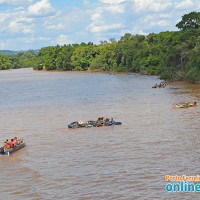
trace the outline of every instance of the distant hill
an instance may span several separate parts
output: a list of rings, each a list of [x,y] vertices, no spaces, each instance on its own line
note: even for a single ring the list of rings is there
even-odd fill
[[[0,54],[9,55],[13,55],[18,53],[21,52],[34,51],[35,55],[36,54],[38,53],[40,49],[35,50],[31,49],[23,51],[21,50],[22,51],[18,51],[4,50],[0,50]]]
[[[16,51],[4,50],[0,50],[0,54],[11,55],[16,54],[18,52]]]

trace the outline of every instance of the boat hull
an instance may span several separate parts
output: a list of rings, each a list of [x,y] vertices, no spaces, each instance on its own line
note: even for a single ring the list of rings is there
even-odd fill
[[[175,106],[172,108],[176,109],[185,108],[189,108],[191,106],[187,105],[189,106],[182,105],[178,105],[180,106]]]
[[[165,86],[154,86],[151,88],[165,88]]]
[[[25,142],[22,143],[16,147],[13,148],[8,151],[3,152],[2,149],[3,151],[3,147],[1,147],[0,155],[9,155],[17,151],[26,146]]]

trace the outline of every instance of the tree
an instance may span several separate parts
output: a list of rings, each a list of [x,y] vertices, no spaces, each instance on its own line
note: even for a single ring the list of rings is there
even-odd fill
[[[196,29],[200,28],[200,12],[192,12],[188,14],[184,14],[186,15],[182,16],[182,20],[178,23],[176,25],[177,28],[182,30],[191,29]]]

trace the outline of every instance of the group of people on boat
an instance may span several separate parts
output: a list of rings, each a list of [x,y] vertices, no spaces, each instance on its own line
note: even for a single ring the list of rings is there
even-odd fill
[[[121,125],[121,122],[114,122],[116,121],[112,118],[98,117],[99,118],[95,121],[94,119],[94,121],[92,120],[85,122],[81,121],[83,120],[73,122],[67,126],[70,128],[74,128],[85,127],[90,127],[94,126],[95,127],[106,126],[117,125]]]
[[[4,141],[4,150],[7,151],[19,145],[19,141],[18,141],[17,137],[14,137],[14,138],[10,140],[10,141],[9,143],[8,139]]]
[[[164,88],[166,85],[167,84],[162,82],[159,84],[156,83],[152,88]]]
[[[181,105],[175,104],[174,103],[174,108],[182,108],[195,107],[197,106],[197,102],[191,103],[186,102],[186,103]]]
[[[98,124],[106,125],[104,124],[108,123],[115,124],[115,122],[113,118],[108,119],[110,118],[99,117],[96,122]]]

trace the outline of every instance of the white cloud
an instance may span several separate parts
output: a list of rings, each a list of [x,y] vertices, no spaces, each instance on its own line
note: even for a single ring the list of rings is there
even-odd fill
[[[143,30],[139,30],[137,33],[137,34],[142,35],[144,35],[146,36],[150,33],[143,32]]]
[[[162,27],[166,27],[170,25],[170,22],[166,20],[161,20],[157,22],[157,26],[158,25]]]
[[[29,4],[33,2],[33,0],[0,0],[0,6],[8,5],[15,6],[27,4]]]
[[[90,1],[88,0],[83,0],[84,4],[86,5],[90,3]]]
[[[5,49],[5,44],[1,42],[0,43],[0,49]]]
[[[127,0],[101,0],[99,1],[103,3],[114,4],[119,4],[126,1]]]
[[[169,14],[162,14],[161,12],[160,17],[163,18],[171,18],[172,16],[172,15],[168,13]]]
[[[12,22],[11,20],[7,27],[7,29],[11,34],[18,33],[22,33],[27,34],[32,33],[34,32],[33,27],[32,25],[24,25],[23,23],[19,23],[17,20],[13,20]]]
[[[42,0],[38,2],[37,2],[34,4],[30,6],[29,5],[28,12],[28,16],[33,17],[42,17],[51,16],[55,14],[55,10],[51,5],[49,0]]]
[[[4,22],[9,19],[10,15],[9,13],[0,13],[0,23]]]
[[[26,38],[25,37],[24,42],[30,44],[28,43],[33,43],[37,40],[33,37],[28,37],[30,38]]]
[[[21,23],[31,23],[33,20],[30,18],[24,17],[22,17],[16,20],[18,21],[16,22]]]
[[[15,21],[11,21],[8,25],[8,29],[12,31],[14,33],[16,33],[20,31],[20,24],[19,24]]]
[[[185,0],[179,3],[176,3],[175,8],[176,9],[189,9],[187,8],[193,6],[193,4],[192,0]]]
[[[72,42],[69,38],[69,36],[62,34],[58,36],[57,40],[57,44],[60,45],[68,44],[72,44]]]
[[[158,0],[133,0],[133,1],[135,4],[134,8],[137,12],[144,11],[150,11],[159,12],[165,10],[167,8],[172,5],[171,0],[164,0],[166,1]]]
[[[114,24],[110,25],[103,25],[99,26],[95,25],[91,25],[90,30],[92,32],[96,33],[105,32],[111,30],[122,28],[124,28],[124,25],[120,24]]]
[[[48,37],[39,37],[39,40],[48,41],[52,39]]]
[[[65,26],[61,23],[60,23],[56,25],[52,25],[46,26],[47,29],[52,30],[61,30],[65,28]]]
[[[103,10],[102,9],[97,12],[91,15],[91,19],[92,21],[96,21],[100,20],[102,16]]]
[[[104,10],[110,12],[114,14],[117,13],[124,13],[125,9],[126,8],[122,5],[118,5],[114,4],[116,5],[111,5],[104,8]]]

